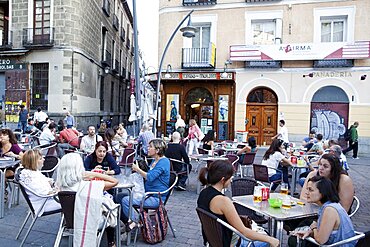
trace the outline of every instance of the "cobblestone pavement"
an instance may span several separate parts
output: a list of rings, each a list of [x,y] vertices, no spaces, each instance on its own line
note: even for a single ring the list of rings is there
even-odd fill
[[[200,224],[195,210],[197,197],[196,192],[196,175],[193,171],[190,177],[190,185],[187,192],[174,191],[166,206],[171,221],[176,231],[176,237],[175,239],[169,229],[166,240],[155,246],[203,246],[200,228]],[[361,202],[361,206],[356,215],[352,218],[356,229],[360,231],[366,231],[370,230],[370,212],[366,205],[370,205],[370,184],[369,180],[370,162],[370,157],[362,157],[358,160],[353,160],[349,158],[350,166],[350,175],[355,183],[356,193]],[[5,209],[5,217],[0,220],[0,246],[8,247],[9,246],[18,246],[21,242],[14,239],[21,224],[27,213],[27,208],[23,199],[22,199],[19,205],[9,209]],[[26,242],[26,246],[53,246],[57,231],[60,218],[59,214],[42,218],[37,221]],[[260,162],[263,154],[266,149],[261,148],[256,157],[256,163]],[[148,246],[139,238],[137,246]],[[61,246],[67,246],[67,241],[64,239]],[[286,244],[286,236],[284,240],[284,247]],[[104,246],[105,241],[102,241]]]

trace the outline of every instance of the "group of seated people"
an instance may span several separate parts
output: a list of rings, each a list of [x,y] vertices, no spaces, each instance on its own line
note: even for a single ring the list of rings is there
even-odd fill
[[[304,239],[309,236],[313,237],[319,244],[331,244],[351,237],[355,235],[353,225],[347,213],[349,211],[352,204],[354,193],[354,187],[351,179],[343,169],[337,156],[332,153],[328,153],[323,155],[319,160],[318,165],[318,169],[310,172],[305,182],[301,192],[300,199],[309,203],[314,203],[320,206],[318,217],[303,219],[284,221],[284,227],[288,232],[293,231],[296,227],[309,226],[303,231],[294,232],[294,236],[289,237],[289,246],[297,246],[297,236]],[[215,161],[200,171],[199,178],[203,185],[209,186],[201,192],[198,199],[198,206],[230,224],[246,237],[254,241],[254,246],[279,246],[279,241],[266,235],[262,235],[249,229],[244,226],[233,205],[231,200],[222,193],[223,189],[228,187],[232,179],[233,171],[228,161]],[[289,166],[289,161],[281,155],[282,141],[276,140],[273,146],[278,147],[267,152],[269,159],[274,160],[280,160]],[[235,246],[237,240],[237,236],[232,234],[232,232],[224,228],[226,232],[223,236],[224,246]],[[305,240],[302,246],[316,246]],[[242,241],[240,246],[247,246],[248,242]],[[345,246],[355,246],[355,241]]]
[[[80,155],[76,153],[69,153],[63,156],[58,167],[56,184],[52,179],[42,174],[41,170],[44,160],[43,156],[38,149],[31,149],[22,154],[22,158],[21,163],[24,168],[20,174],[20,181],[37,193],[43,195],[47,195],[61,190],[74,191],[79,191],[86,187],[87,182],[93,182],[95,187],[100,188],[102,197],[107,197],[103,190],[108,191],[113,194],[111,197],[122,206],[122,211],[121,220],[127,224],[126,229],[130,230],[135,227],[137,227],[138,215],[135,210],[129,218],[129,197],[124,193],[116,195],[111,189],[118,184],[117,179],[109,175],[118,175],[121,171],[112,155],[108,152],[108,144],[104,141],[98,141],[95,146],[95,150],[83,161]],[[142,170],[135,162],[132,166],[132,171],[140,174],[145,181],[145,191],[164,191],[170,187],[170,160],[164,156],[167,146],[163,140],[159,139],[154,139],[149,142],[148,154],[153,160],[149,165],[149,171]],[[40,216],[45,211],[51,211],[61,208],[60,204],[50,198],[40,212]],[[157,207],[159,204],[159,196],[152,196],[145,200],[144,207]],[[30,200],[37,212],[42,205],[42,199],[29,192]],[[114,230],[111,226],[106,229],[108,238],[108,246],[115,246]],[[133,205],[139,206],[141,202],[141,198],[133,197]],[[163,194],[162,199],[164,201],[167,195]],[[97,172],[97,170],[103,170],[103,173]],[[97,183],[103,183],[100,187]]]

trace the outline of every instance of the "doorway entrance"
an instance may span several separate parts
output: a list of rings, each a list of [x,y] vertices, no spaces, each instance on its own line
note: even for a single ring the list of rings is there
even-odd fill
[[[277,132],[277,104],[278,100],[276,94],[271,90],[265,87],[261,87],[253,90],[254,91],[250,92],[247,98],[246,117],[246,129],[248,132],[248,137],[254,136],[256,140],[258,145],[270,145],[272,141],[271,137],[275,136]]]
[[[190,119],[195,119],[202,132],[206,134],[210,130],[214,129],[214,112],[213,97],[211,93],[207,89],[198,87],[190,90],[187,95],[185,99],[185,105],[186,103],[185,111],[186,109],[185,120],[187,124]]]

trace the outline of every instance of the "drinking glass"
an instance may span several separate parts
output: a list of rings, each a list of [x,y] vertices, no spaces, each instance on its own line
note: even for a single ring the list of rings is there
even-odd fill
[[[280,193],[284,195],[288,195],[288,184],[286,183],[281,183],[281,186]]]
[[[258,203],[262,202],[262,191],[260,186],[256,186],[254,187],[253,200],[254,202]]]

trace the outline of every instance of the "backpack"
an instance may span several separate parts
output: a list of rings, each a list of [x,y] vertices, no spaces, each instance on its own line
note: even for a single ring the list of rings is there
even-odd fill
[[[352,127],[348,128],[344,134],[344,138],[347,142],[348,141],[351,139],[351,128]]]

